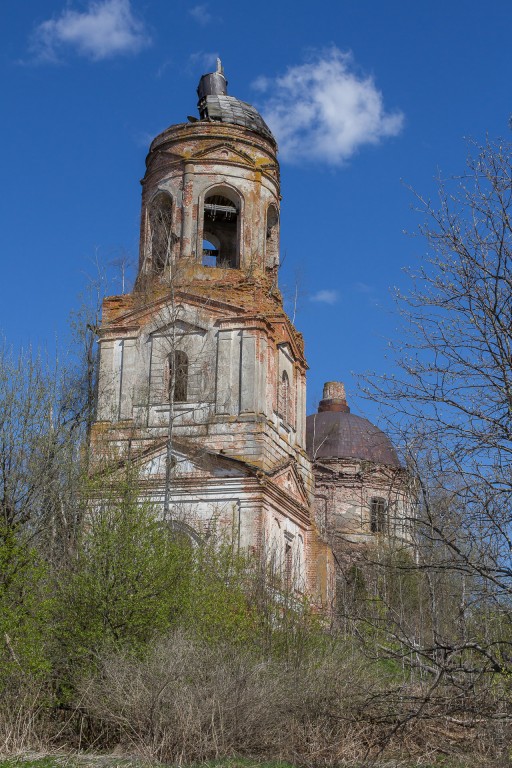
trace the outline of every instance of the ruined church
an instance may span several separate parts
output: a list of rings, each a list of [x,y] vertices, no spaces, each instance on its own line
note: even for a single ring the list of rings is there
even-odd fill
[[[164,519],[196,542],[216,531],[228,531],[236,545],[270,559],[291,590],[312,595],[318,604],[328,605],[333,597],[336,560],[347,545],[357,547],[377,536],[391,535],[391,521],[400,521],[405,502],[403,470],[388,438],[368,421],[350,413],[341,383],[327,383],[318,413],[306,418],[306,362],[303,339],[286,314],[278,287],[280,183],[276,140],[256,108],[229,95],[220,61],[216,71],[202,76],[198,88],[198,115],[165,130],[151,142],[143,180],[138,277],[132,293],[105,298],[99,335],[100,363],[97,416],[92,432],[92,447],[98,462],[112,455],[138,462],[146,496],[161,507]]]

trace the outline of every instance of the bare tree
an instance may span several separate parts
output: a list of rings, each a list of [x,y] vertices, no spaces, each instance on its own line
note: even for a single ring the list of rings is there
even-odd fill
[[[197,371],[208,368],[208,334],[206,330],[202,342],[198,344],[192,329],[196,320],[201,326],[200,311],[208,306],[209,300],[206,295],[194,311],[188,306],[186,294],[194,277],[194,268],[190,261],[178,257],[176,253],[179,240],[173,229],[173,225],[167,198],[162,195],[152,207],[150,217],[150,233],[145,271],[139,275],[135,290],[139,302],[144,303],[158,295],[165,299],[153,320],[159,329],[158,347],[155,352],[161,359],[163,374],[161,379],[160,406],[163,402],[168,406],[165,457],[165,481],[163,503],[163,517],[173,524],[179,523],[184,514],[172,500],[172,490],[175,476],[179,469],[180,460],[178,454],[186,448],[188,443],[191,453],[197,456],[200,452],[196,443],[183,437],[183,430],[177,442],[176,427],[185,423],[193,428],[197,409],[208,408],[208,392],[211,382],[207,375],[200,376]],[[150,402],[151,392],[147,391],[146,422],[149,426]],[[194,393],[194,403],[190,402],[191,389]]]
[[[488,141],[481,147],[472,144],[465,173],[447,180],[439,179],[439,205],[417,194],[418,209],[427,220],[420,230],[429,248],[427,257],[410,275],[414,285],[410,293],[398,295],[398,305],[404,324],[403,340],[394,344],[397,371],[391,376],[369,380],[367,394],[390,408],[389,417],[419,491],[419,508],[416,521],[418,561],[400,565],[422,575],[423,624],[420,630],[390,611],[387,616],[391,623],[389,648],[425,673],[436,686],[446,680],[466,693],[478,683],[501,680],[502,689],[512,669],[512,323],[512,144]],[[511,715],[504,695],[501,709],[497,708],[490,714],[502,718]]]
[[[38,355],[33,355],[32,351],[22,352],[17,356],[4,345],[0,351],[0,506],[2,523],[6,528],[13,529],[22,526],[38,527],[42,521],[44,502],[49,490],[48,485],[51,480],[55,455],[59,442],[60,415],[56,406],[59,383],[49,365]]]
[[[71,317],[72,342],[69,348],[52,355],[27,349],[16,353],[3,342],[0,346],[0,520],[2,525],[32,538],[45,557],[59,561],[75,536],[79,515],[81,478],[88,468],[90,431],[95,417],[98,366],[96,337],[101,301],[106,285],[104,273],[96,259],[96,277],[89,280],[80,307]]]
[[[72,422],[77,433],[76,439],[80,441],[86,471],[90,463],[90,441],[92,426],[95,421],[98,395],[99,360],[98,333],[101,323],[102,302],[109,289],[109,281],[104,267],[97,254],[92,262],[93,274],[87,276],[85,287],[79,298],[78,307],[70,314],[70,324],[72,337],[70,352],[71,364],[66,373],[66,380],[63,400],[68,411],[68,417]]]

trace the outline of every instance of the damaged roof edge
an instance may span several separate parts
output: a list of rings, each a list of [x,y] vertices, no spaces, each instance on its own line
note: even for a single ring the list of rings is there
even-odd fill
[[[228,83],[225,77],[221,61],[217,58],[217,67],[216,72],[205,74],[201,77],[197,90],[199,100],[198,105],[200,120],[239,125],[257,133],[276,143],[273,134],[255,107],[232,96],[228,96],[227,87]]]

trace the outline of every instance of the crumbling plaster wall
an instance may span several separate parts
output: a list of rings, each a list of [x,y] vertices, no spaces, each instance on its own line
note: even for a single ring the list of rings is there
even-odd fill
[[[283,488],[271,481],[248,475],[242,467],[229,470],[212,456],[196,456],[196,463],[186,455],[176,451],[176,461],[172,478],[171,504],[172,518],[197,533],[203,540],[214,534],[228,537],[237,547],[262,555],[265,564],[275,575],[285,577],[287,567],[291,567],[291,587],[300,592],[318,582],[318,570],[309,564],[310,552],[317,534],[311,523],[307,506],[299,504],[299,516],[296,505],[283,492]],[[165,456],[162,452],[146,463],[143,470],[147,499],[157,504],[163,504],[165,477]]]
[[[209,123],[174,126],[172,132],[164,133],[153,142],[147,161],[147,170],[143,182],[140,257],[141,271],[147,270],[150,250],[150,229],[149,214],[151,203],[159,192],[167,192],[173,200],[172,228],[176,241],[174,255],[202,262],[203,210],[205,197],[215,189],[229,188],[240,197],[240,267],[246,270],[276,267],[277,249],[273,242],[267,258],[267,212],[271,204],[279,211],[279,181],[277,165],[272,149],[263,138],[254,136],[248,142],[246,132],[235,127]]]
[[[130,325],[125,331],[118,325],[104,333],[101,343],[98,421],[115,421],[133,419],[135,425],[153,430],[156,436],[164,434],[168,426],[170,409],[166,387],[166,358],[173,349],[185,350],[189,361],[189,395],[185,403],[173,403],[174,418],[173,429],[181,436],[202,437],[209,447],[234,456],[242,456],[266,469],[290,457],[297,457],[308,488],[312,485],[310,464],[304,453],[304,372],[291,356],[288,345],[280,346],[269,336],[265,323],[250,322],[245,328],[239,320],[221,320],[205,306],[201,311],[181,303],[179,320],[175,322],[171,340],[168,319],[173,309],[160,308],[147,326],[139,329],[136,337]],[[293,419],[284,420],[278,412],[278,393],[280,374],[288,369],[292,388]]]
[[[413,514],[412,497],[409,491],[406,472],[402,469],[360,461],[335,459],[318,461],[314,465],[315,481],[315,517],[320,530],[333,545],[336,550],[336,539],[344,544],[350,542],[357,544],[376,542],[380,537],[371,531],[371,502],[373,498],[384,498],[386,505],[386,534],[400,541],[410,540],[410,521]]]

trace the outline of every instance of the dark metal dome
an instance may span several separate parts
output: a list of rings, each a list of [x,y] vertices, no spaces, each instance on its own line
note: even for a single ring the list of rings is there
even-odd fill
[[[326,459],[357,459],[399,468],[401,466],[394,448],[389,438],[367,419],[351,414],[346,402],[343,385],[336,382],[328,382],[324,388],[324,399],[320,402],[319,413],[308,416],[306,422],[306,439],[307,451],[311,460]]]
[[[389,438],[379,429],[368,420],[350,413],[334,412],[323,412],[308,416],[306,421],[307,451],[311,460],[337,458],[351,458],[369,461],[399,468],[400,463]]]
[[[221,62],[217,58],[217,71],[202,76],[197,90],[199,99],[198,106],[201,120],[206,120],[238,125],[260,134],[276,143],[273,135],[258,111],[251,105],[227,94],[227,84]]]
[[[264,136],[270,139],[274,142],[275,140],[270,130],[259,113],[253,106],[234,97],[226,95],[207,95],[203,101],[201,112],[201,119],[216,121],[224,123],[240,125]]]

